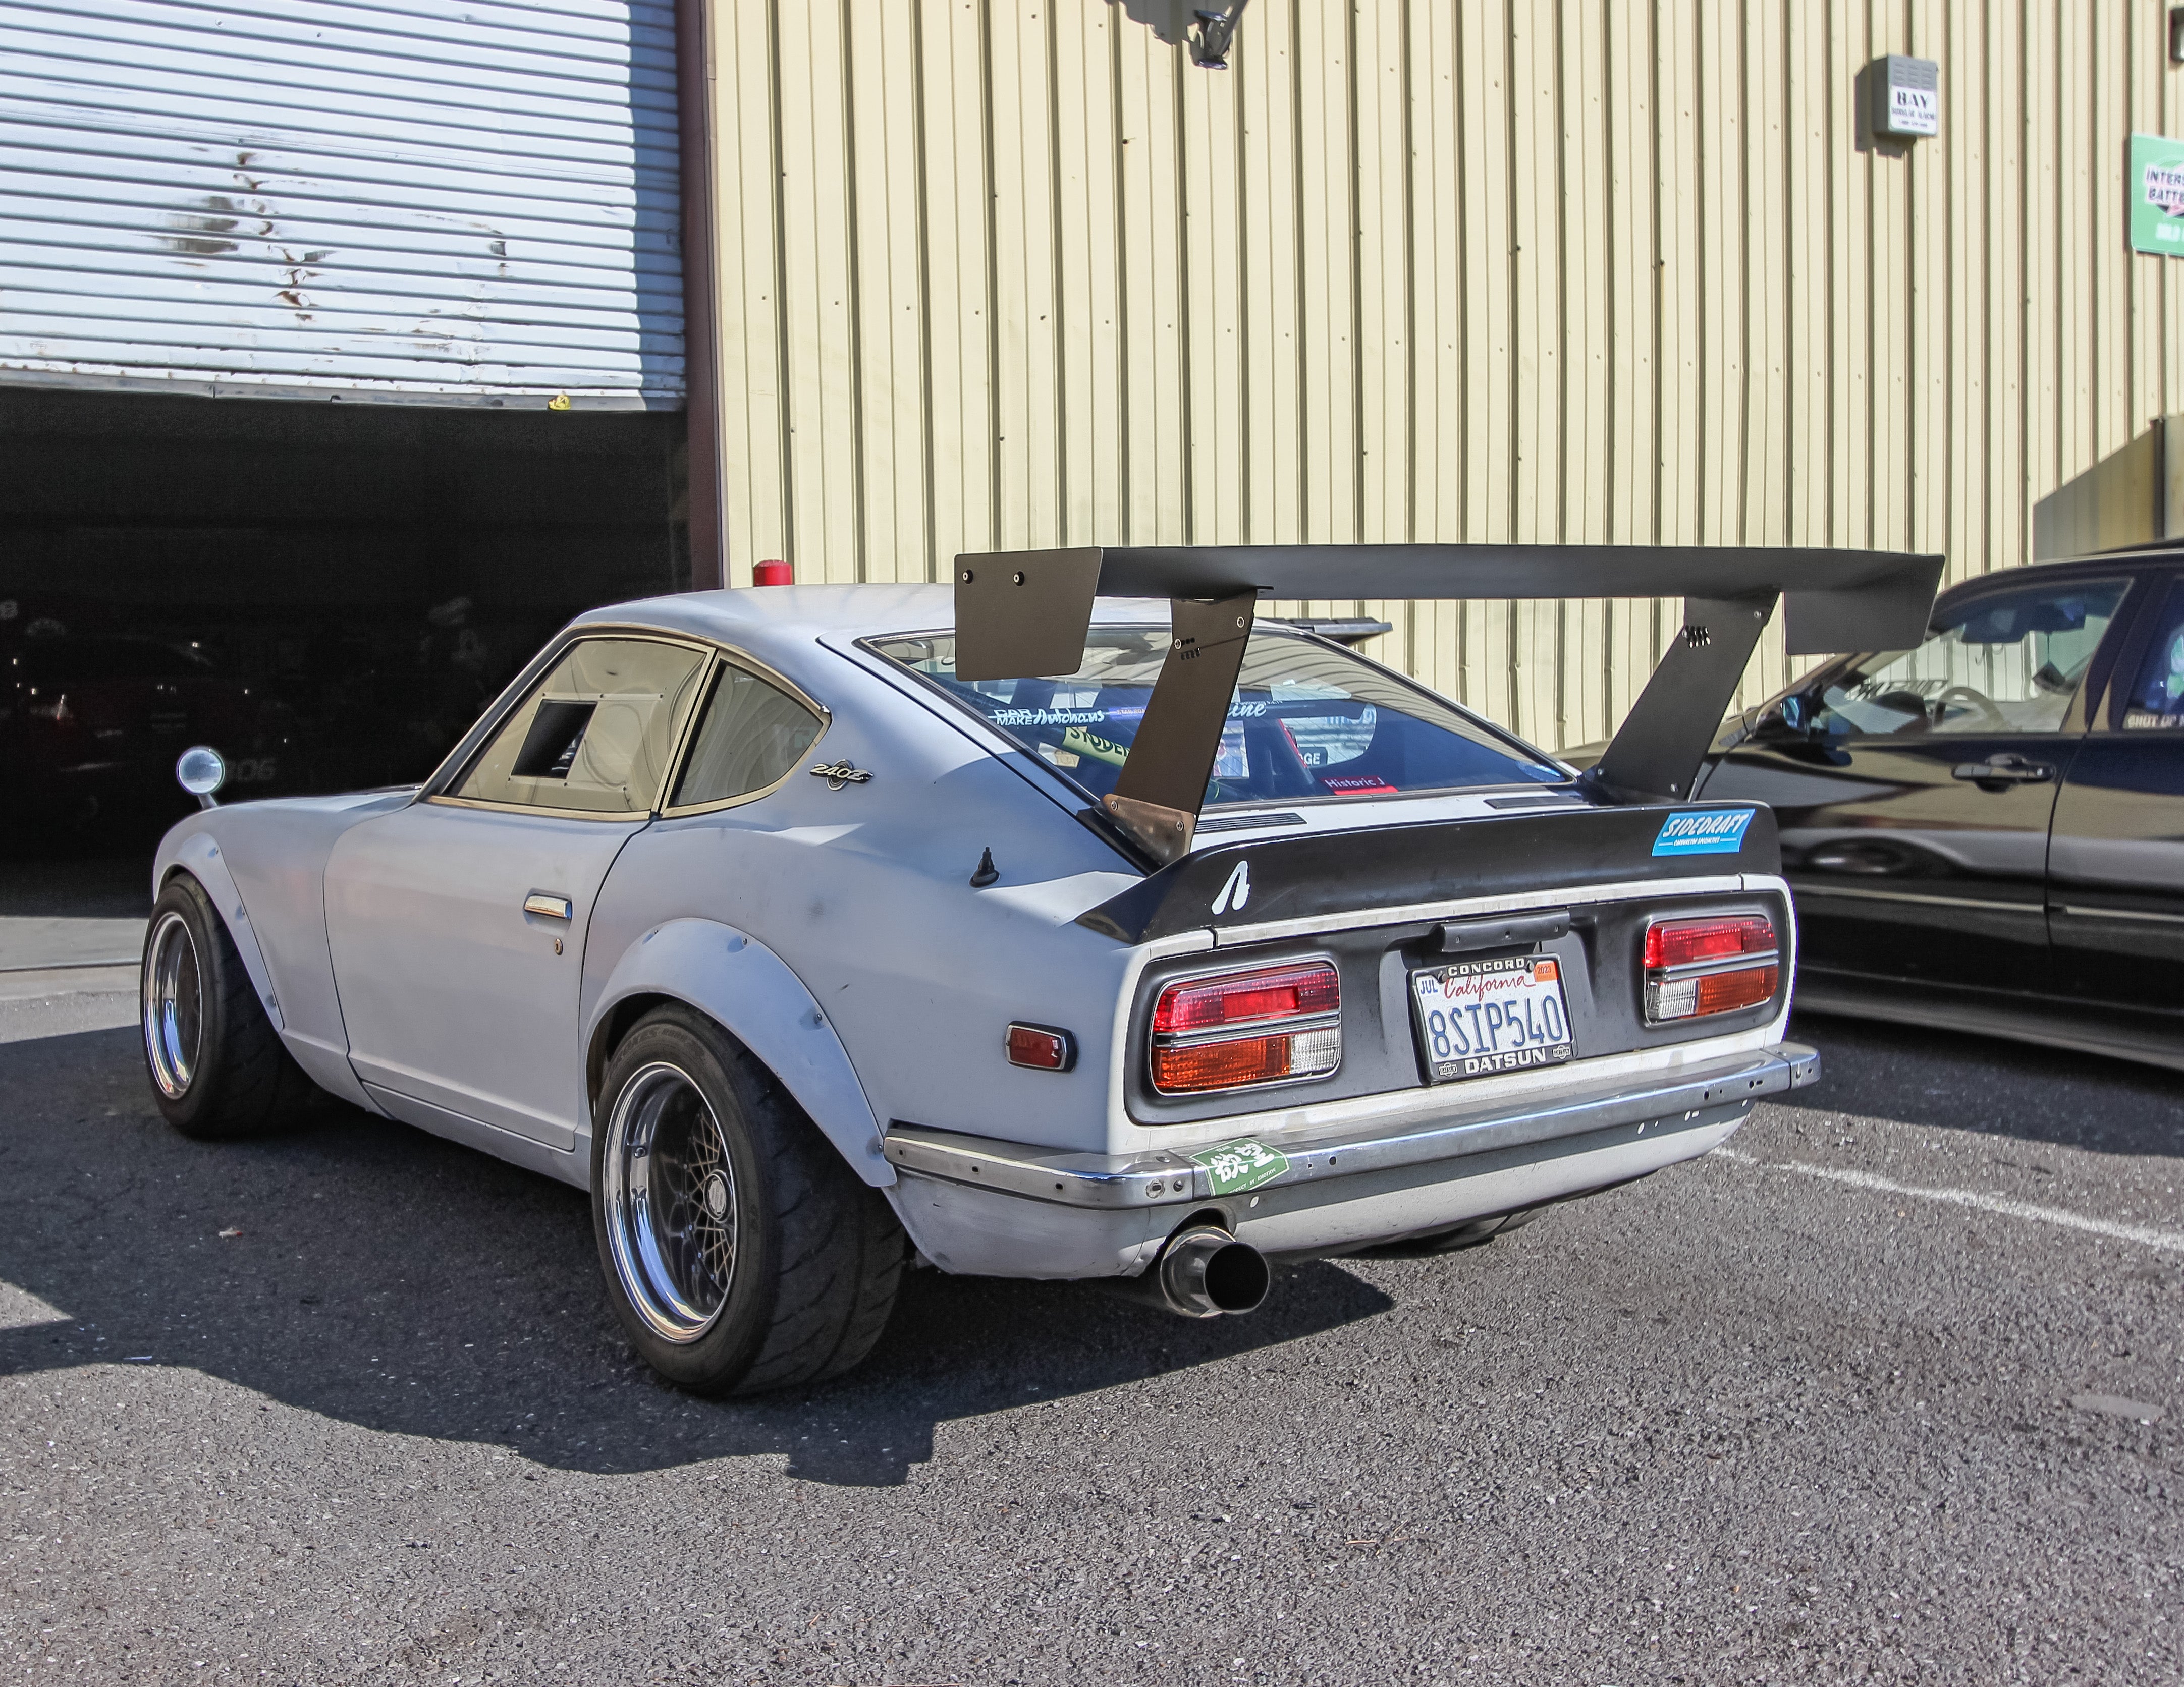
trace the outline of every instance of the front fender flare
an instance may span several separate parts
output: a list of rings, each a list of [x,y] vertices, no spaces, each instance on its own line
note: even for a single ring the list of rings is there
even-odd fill
[[[884,1158],[879,1124],[839,1037],[816,999],[784,960],[760,940],[722,922],[688,917],[669,921],[643,936],[619,959],[588,1020],[583,1046],[591,1050],[618,1005],[638,996],[666,996],[705,1012],[740,1040],[777,1077],[864,1183],[878,1188],[895,1183],[894,1169]]]
[[[285,1023],[270,972],[243,899],[214,836],[197,830],[171,845],[162,844],[156,871],[155,895],[177,871],[187,871],[200,883],[226,927],[245,970],[276,1033],[285,1032]]]

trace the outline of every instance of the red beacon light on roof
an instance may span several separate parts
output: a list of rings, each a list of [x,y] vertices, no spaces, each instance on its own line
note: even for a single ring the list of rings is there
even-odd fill
[[[794,580],[793,566],[788,561],[776,559],[761,560],[754,565],[752,585],[760,587],[794,585]]]

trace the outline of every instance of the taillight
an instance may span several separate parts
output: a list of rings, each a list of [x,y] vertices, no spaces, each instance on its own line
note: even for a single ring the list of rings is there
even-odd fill
[[[1340,977],[1332,963],[1317,961],[1182,981],[1165,986],[1154,1005],[1150,1065],[1153,1086],[1162,1094],[1190,1094],[1325,1076],[1340,1066]]]
[[[1741,1011],[1771,1000],[1779,982],[1779,947],[1772,920],[1762,915],[1657,921],[1645,933],[1646,1017],[1653,1023]]]

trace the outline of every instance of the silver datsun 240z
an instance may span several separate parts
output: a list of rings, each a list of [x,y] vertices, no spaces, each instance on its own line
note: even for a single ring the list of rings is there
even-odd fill
[[[1908,647],[1924,630],[1941,559],[1834,551],[1388,546],[1086,549],[962,556],[951,587],[855,586],[706,592],[596,610],[558,635],[421,787],[213,807],[218,756],[192,750],[179,771],[207,805],[163,841],[142,973],[144,1047],[159,1106],[186,1133],[233,1137],[279,1123],[312,1087],[588,1189],[610,1298],[643,1357],[673,1382],[712,1394],[803,1384],[855,1366],[880,1335],[906,1265],[1017,1278],[1107,1279],[1193,1317],[1249,1311],[1267,1292],[1268,1258],[1462,1247],[1554,1202],[1626,1183],[1722,1144],[1759,1099],[1815,1077],[1816,1056],[1784,1040],[1796,932],[1767,810],[1680,802],[1778,599],[1793,651]],[[1258,599],[1323,597],[1333,581],[1363,599],[1682,595],[1687,620],[1605,757],[1585,776],[1326,637],[1256,617]]]

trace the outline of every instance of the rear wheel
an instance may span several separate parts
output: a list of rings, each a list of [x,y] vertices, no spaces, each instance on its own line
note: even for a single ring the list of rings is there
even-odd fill
[[[710,1020],[682,1007],[664,1007],[641,1019],[616,1049],[604,1075],[593,1146],[593,1210],[598,1244],[615,1310],[642,1357],[667,1379],[700,1394],[753,1393],[817,1382],[848,1371],[868,1354],[886,1325],[905,1261],[905,1239],[882,1194],[861,1183],[764,1067]]]
[[[218,1139],[258,1134],[283,1123],[310,1100],[313,1087],[281,1043],[229,934],[199,882],[185,873],[172,877],[155,903],[148,932],[140,983],[142,1038],[155,1105],[175,1128],[195,1139]]]

